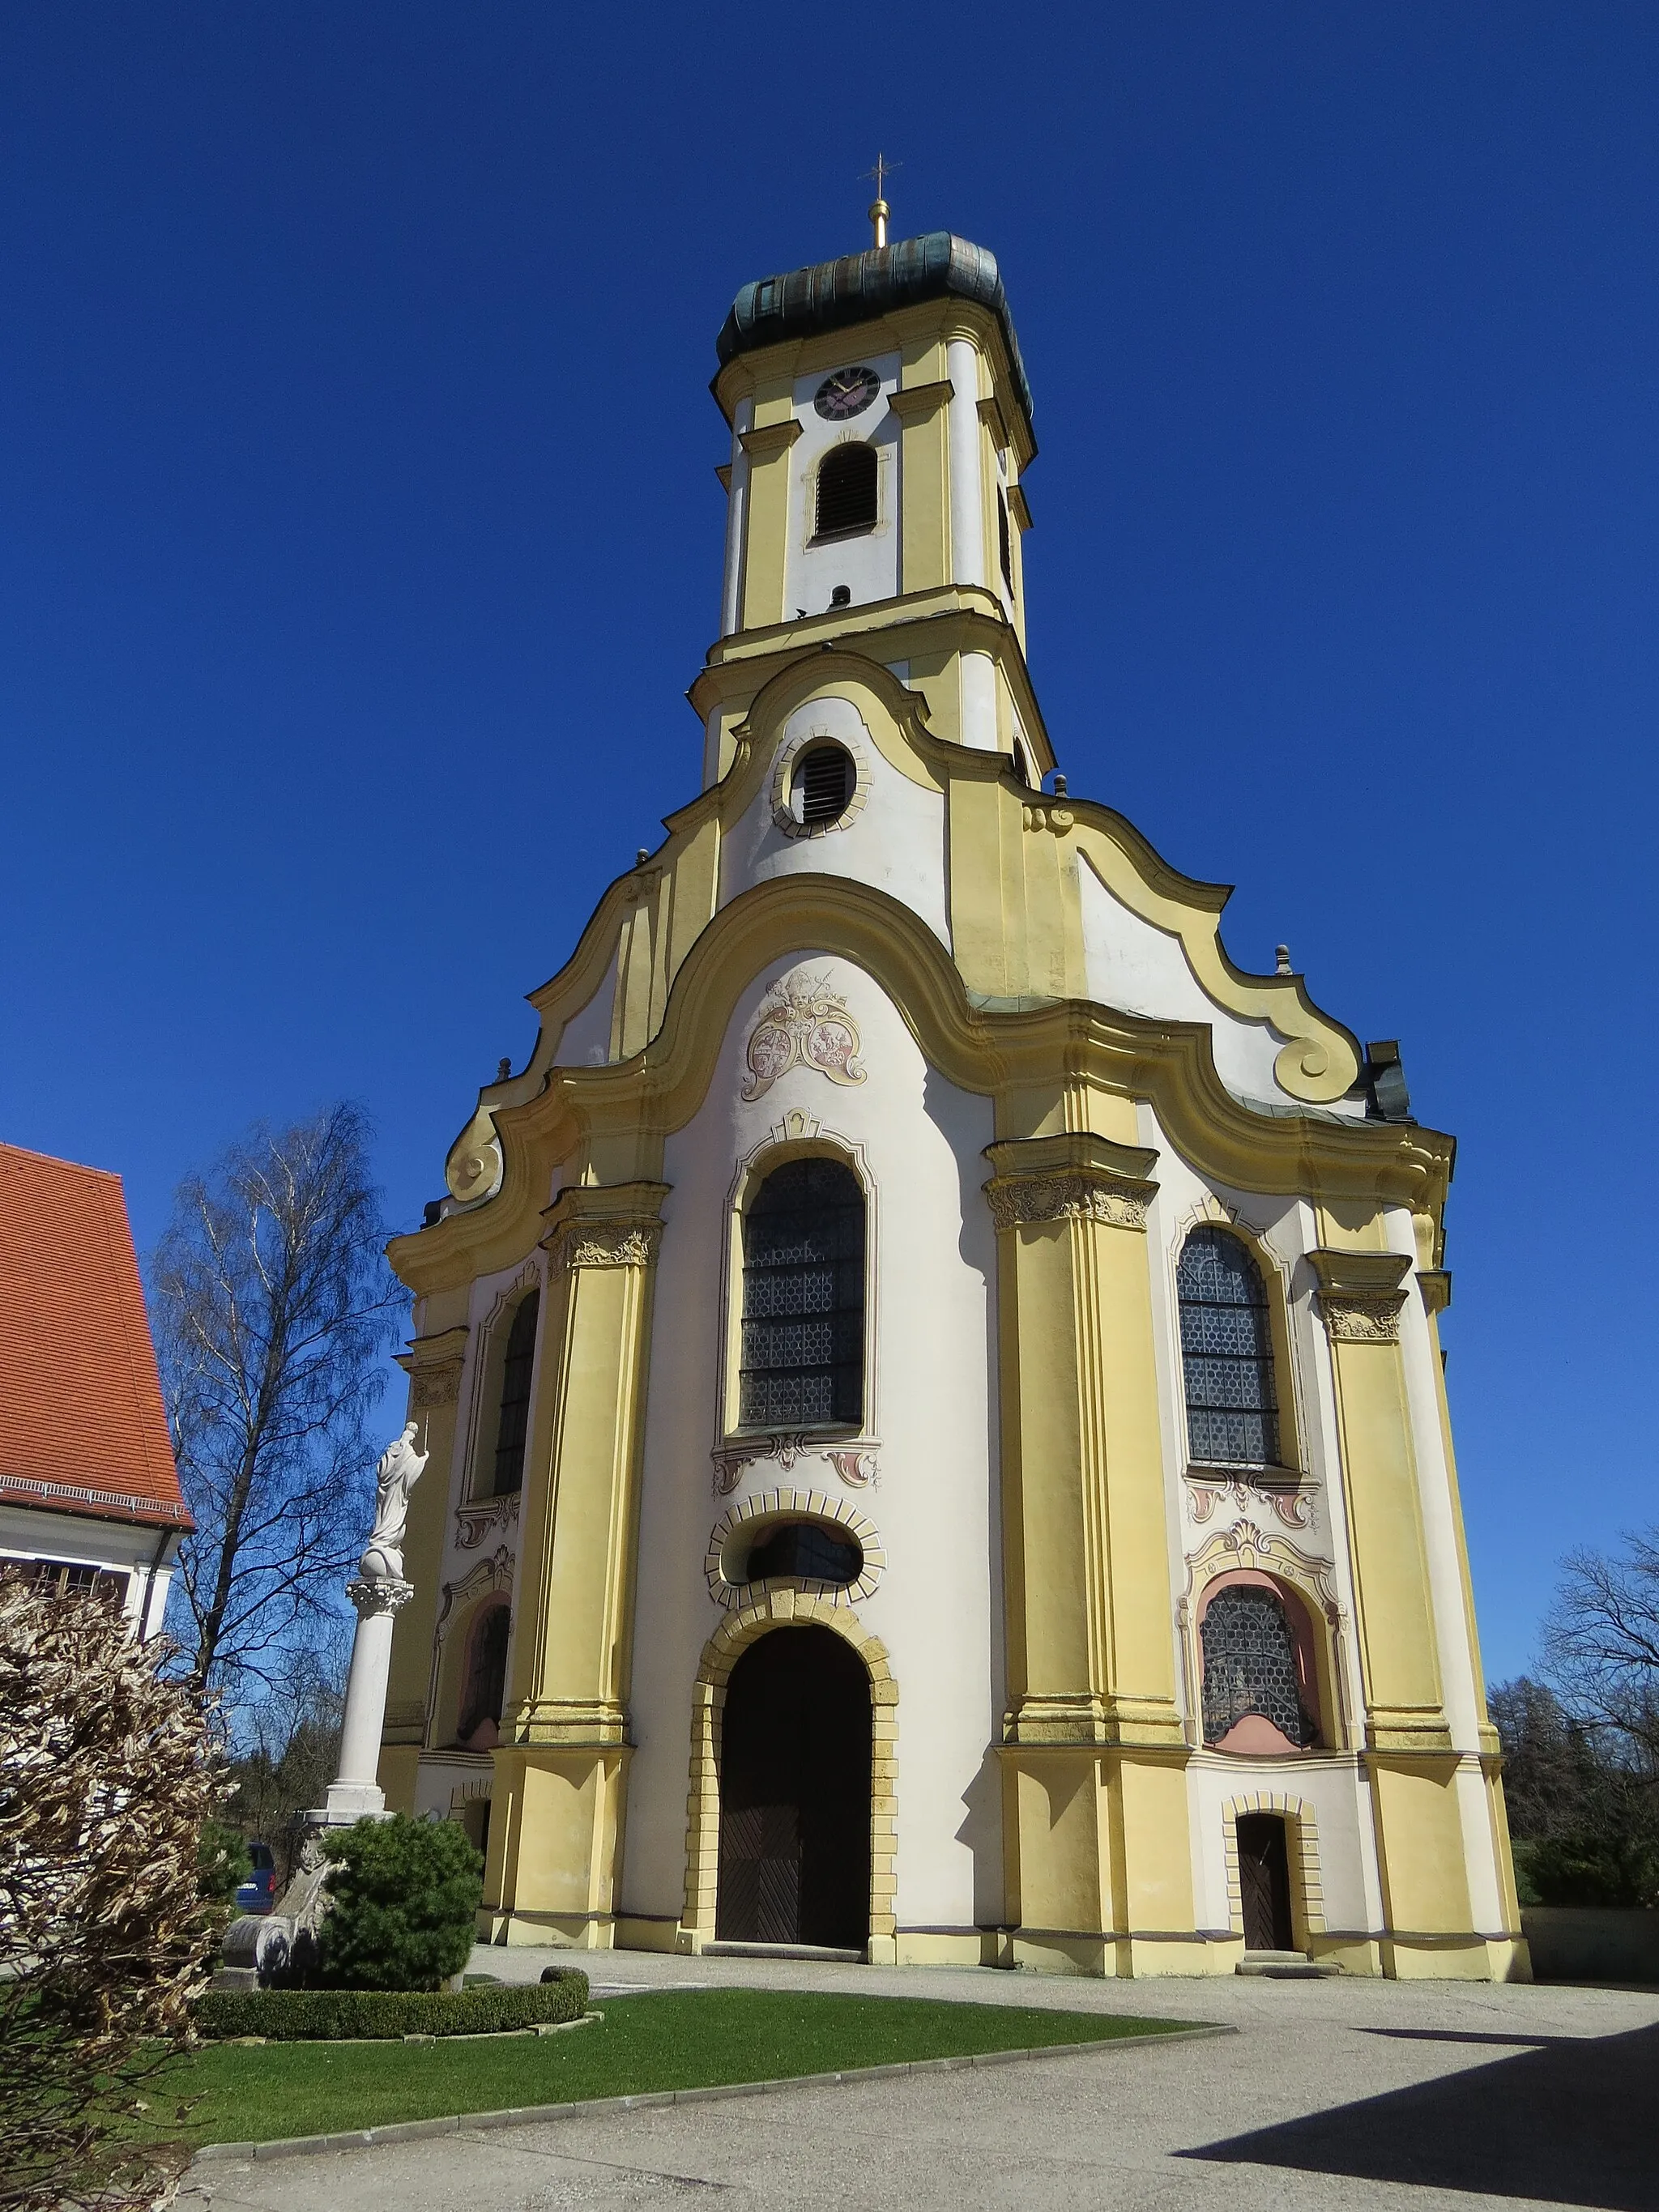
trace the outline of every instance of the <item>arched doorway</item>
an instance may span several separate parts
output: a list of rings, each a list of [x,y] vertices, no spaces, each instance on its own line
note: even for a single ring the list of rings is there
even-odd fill
[[[1292,1949],[1293,1939],[1287,1840],[1285,1820],[1274,1814],[1257,1813],[1240,1815],[1236,1821],[1245,1950],[1249,1952],[1282,1952]]]
[[[829,1629],[805,1626],[777,1629],[761,1637],[736,1662],[726,1692],[720,1757],[720,1827],[717,1934],[721,1940],[864,1948],[869,1935],[872,1705],[869,1677],[855,1650]]]

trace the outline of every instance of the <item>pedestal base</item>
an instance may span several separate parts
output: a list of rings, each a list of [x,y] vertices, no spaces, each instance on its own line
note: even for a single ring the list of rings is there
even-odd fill
[[[310,1809],[304,1816],[306,1826],[326,1828],[347,1826],[365,1817],[382,1820],[392,1817],[386,1809],[385,1793],[377,1784],[336,1782],[330,1785],[324,1807]]]

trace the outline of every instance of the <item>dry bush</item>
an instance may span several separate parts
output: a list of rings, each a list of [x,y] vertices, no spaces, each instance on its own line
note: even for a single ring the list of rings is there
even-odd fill
[[[123,2139],[133,2136],[140,2091],[188,2039],[190,2002],[206,1987],[226,1915],[198,1895],[198,1836],[224,1788],[224,1764],[194,1698],[156,1672],[165,1646],[141,1647],[116,1608],[102,1597],[39,1592],[18,1572],[0,1572],[0,2212],[43,2212],[64,2203],[117,2205],[152,2202],[161,2178],[140,2153],[121,2164]]]

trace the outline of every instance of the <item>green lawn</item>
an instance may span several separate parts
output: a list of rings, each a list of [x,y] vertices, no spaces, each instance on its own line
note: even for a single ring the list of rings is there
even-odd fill
[[[169,2071],[154,2100],[157,2118],[169,2096],[198,2098],[180,2130],[190,2142],[249,2141],[341,2131],[448,2114],[802,2075],[925,2058],[1166,2033],[1185,2023],[998,2005],[729,1989],[601,1999],[604,2021],[552,2036],[424,2044],[210,2045]]]

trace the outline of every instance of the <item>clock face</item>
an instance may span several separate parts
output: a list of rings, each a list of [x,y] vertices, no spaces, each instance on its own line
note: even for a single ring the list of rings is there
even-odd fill
[[[839,370],[825,380],[814,396],[816,411],[827,421],[843,422],[860,413],[871,404],[879,392],[879,380],[873,369],[862,366]]]

